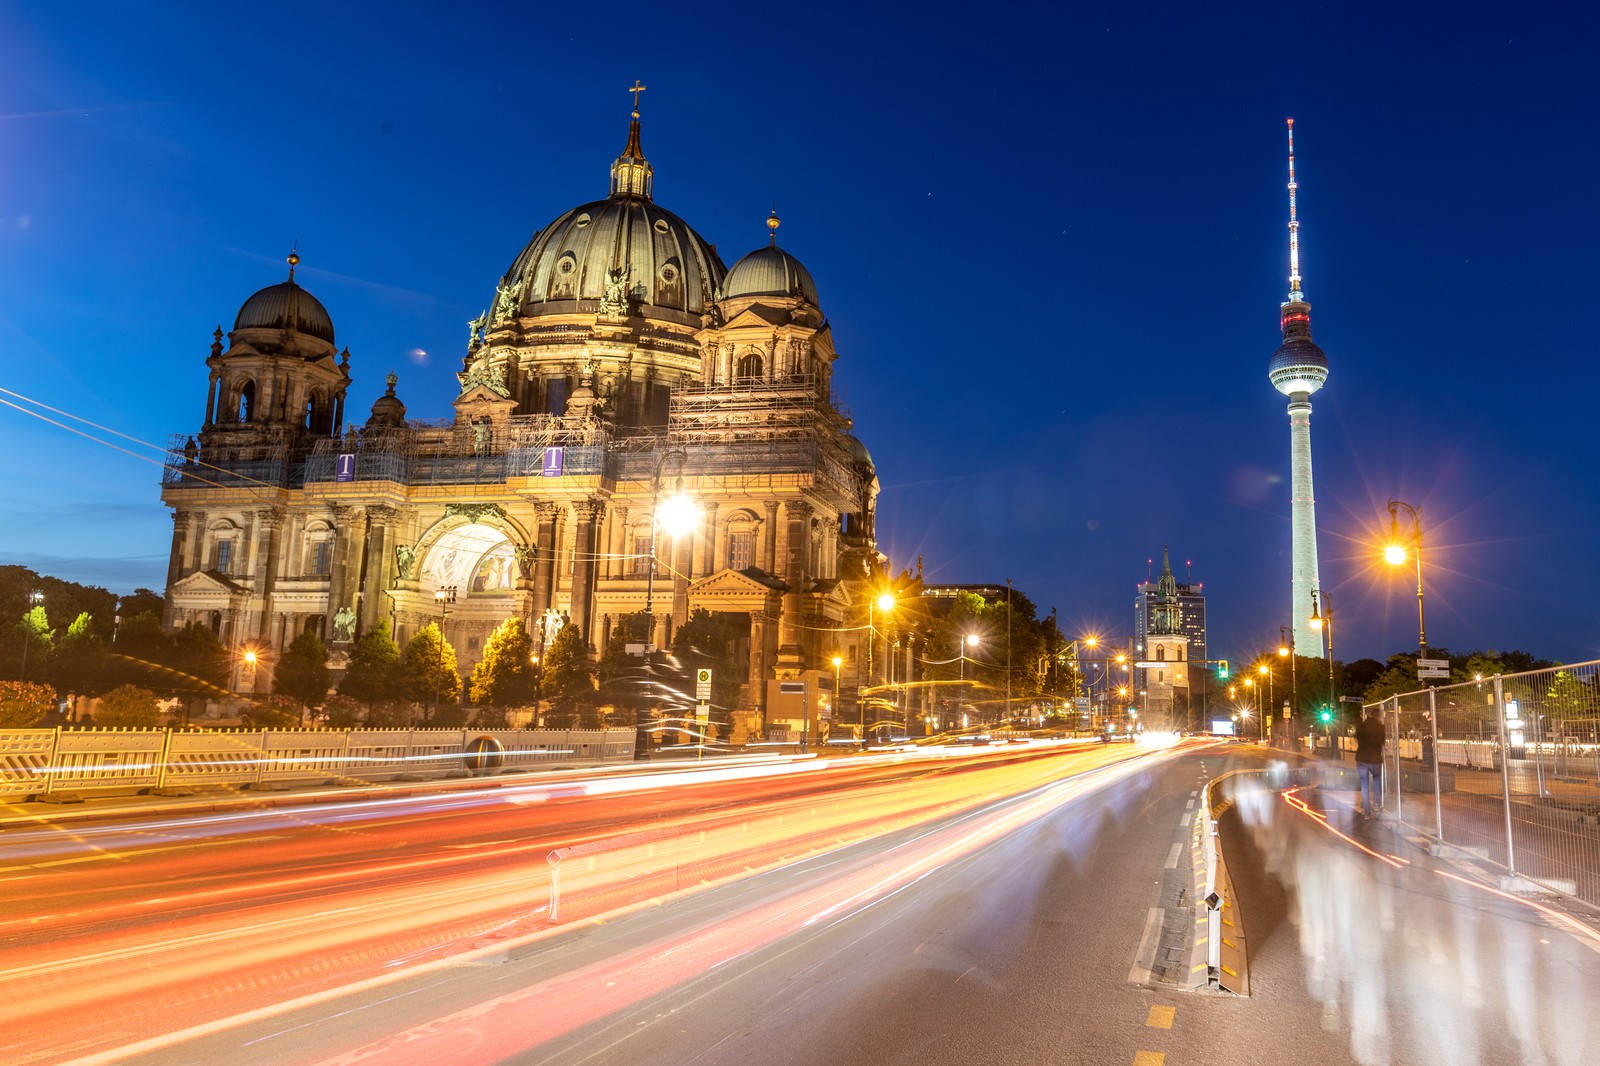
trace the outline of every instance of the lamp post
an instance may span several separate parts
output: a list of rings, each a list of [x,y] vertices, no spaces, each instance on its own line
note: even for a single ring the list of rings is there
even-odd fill
[[[1310,627],[1325,634],[1328,665],[1329,697],[1329,712],[1330,716],[1338,711],[1339,699],[1336,689],[1333,653],[1332,615],[1330,599],[1324,590],[1312,589],[1313,612],[1309,620]]]
[[[858,694],[860,725],[860,748],[865,751],[868,745],[866,728],[867,722],[867,691],[871,686],[874,678],[873,665],[873,650],[875,638],[874,617],[874,607],[879,611],[886,612],[895,606],[895,599],[892,594],[885,592],[874,598],[869,598],[868,603],[867,651],[866,660],[866,685],[862,686]]]
[[[965,680],[965,663],[967,659],[967,647],[975,648],[980,643],[979,636],[975,633],[968,633],[963,636],[959,646],[960,668],[960,680],[957,712],[963,716],[963,725],[965,724],[964,709],[967,699],[967,692]]]
[[[436,668],[436,687],[430,724],[436,719],[441,696],[442,680],[444,665],[444,624],[447,606],[456,602],[457,586],[436,588],[434,596],[440,612],[439,631],[439,643]]]
[[[648,619],[648,629],[644,642],[648,646],[654,643],[655,629],[653,610],[653,582],[657,561],[658,530],[665,524],[669,536],[675,538],[691,526],[695,516],[695,504],[682,490],[682,468],[687,454],[681,448],[668,448],[657,459],[652,484],[652,509],[650,546],[646,577],[645,613]],[[663,468],[668,459],[677,459],[678,477],[673,496],[663,503],[660,493]]]
[[[833,720],[838,718],[841,699],[841,672],[843,657],[836,653],[831,659],[835,674],[835,683],[833,692],[831,714]],[[822,733],[819,726],[819,738]]]
[[[25,682],[27,656],[31,634],[33,628],[31,616],[33,610],[41,605],[44,598],[42,590],[34,589],[29,592],[27,598],[28,608],[24,620],[24,645],[19,674],[19,683]]]
[[[1391,517],[1390,543],[1384,549],[1385,560],[1392,566],[1398,566],[1406,561],[1408,552],[1398,521],[1398,511],[1403,508],[1410,517],[1412,528],[1409,538],[1415,559],[1419,624],[1419,659],[1426,657],[1426,647],[1422,558],[1423,534],[1419,509],[1403,501],[1389,499],[1388,510]]]
[[[1280,658],[1286,658],[1288,663],[1291,677],[1291,713],[1298,713],[1298,685],[1296,655],[1293,626],[1280,626],[1280,644],[1278,651]],[[1290,717],[1286,716],[1286,728]]]

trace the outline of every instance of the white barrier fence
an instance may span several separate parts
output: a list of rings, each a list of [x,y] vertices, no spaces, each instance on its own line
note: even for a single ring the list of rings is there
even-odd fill
[[[537,766],[626,762],[634,758],[635,729],[517,730],[412,729],[343,731],[317,730],[252,730],[201,732],[129,729],[51,729],[0,729],[0,799],[26,799],[71,793],[304,783],[368,782],[522,770]]]

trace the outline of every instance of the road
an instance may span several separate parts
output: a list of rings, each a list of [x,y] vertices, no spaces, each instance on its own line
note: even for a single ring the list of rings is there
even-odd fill
[[[890,761],[840,768],[840,776],[789,773],[522,804],[453,797],[433,809],[266,815],[246,836],[154,841],[148,847],[32,860],[67,863],[30,873],[3,871],[9,913],[18,883],[31,884],[44,933],[28,938],[29,976],[10,951],[0,981],[6,1037],[29,1033],[5,1061],[304,1063],[1127,1063],[1578,1062],[1595,1035],[1582,1007],[1600,984],[1600,942],[1563,916],[1495,895],[1402,846],[1382,824],[1354,824],[1337,805],[1323,817],[1319,795],[1246,795],[1223,824],[1250,944],[1251,998],[1186,991],[1194,880],[1188,854],[1199,789],[1222,770],[1272,757],[1257,748],[1059,751],[932,766]],[[598,832],[710,813],[748,818],[825,795],[918,809],[925,815],[847,843],[774,859],[750,875],[662,895],[614,914],[553,929],[527,887],[541,850]],[[98,958],[123,934],[164,945],[103,991],[94,960],[70,998],[38,1003],[43,959]],[[155,869],[189,870],[190,890],[135,891]],[[231,970],[215,960],[243,948],[220,931],[246,924],[253,946]],[[259,891],[253,903],[223,870],[238,862]],[[38,879],[53,875],[60,894],[46,916]],[[446,930],[469,916],[479,925],[460,936]],[[444,937],[405,951],[407,937]],[[359,935],[329,939],[341,922]],[[136,973],[155,987],[138,995]]]

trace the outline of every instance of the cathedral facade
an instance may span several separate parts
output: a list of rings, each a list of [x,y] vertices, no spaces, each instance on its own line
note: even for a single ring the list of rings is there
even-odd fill
[[[340,657],[373,624],[388,619],[402,645],[424,625],[440,621],[465,674],[479,660],[489,634],[505,617],[525,618],[537,645],[557,627],[574,624],[597,653],[624,618],[649,613],[650,643],[663,648],[693,610],[733,615],[747,669],[738,709],[760,711],[770,724],[793,715],[775,706],[776,682],[836,675],[830,659],[857,642],[851,627],[885,568],[873,531],[878,486],[872,462],[833,395],[834,340],[809,271],[776,243],[778,218],[769,218],[770,240],[726,268],[712,244],[653,199],[653,169],[643,153],[636,109],[624,150],[611,166],[609,196],[568,210],[537,232],[498,281],[489,310],[471,323],[451,420],[409,421],[393,374],[363,423],[346,414],[352,369],[325,307],[293,278],[254,293],[241,307],[230,332],[213,335],[204,424],[174,441],[162,490],[174,520],[164,622],[172,629],[199,620],[231,646],[281,650],[309,627]],[[668,530],[665,503],[689,500],[689,528]],[[271,678],[240,679],[240,687],[265,690]]]

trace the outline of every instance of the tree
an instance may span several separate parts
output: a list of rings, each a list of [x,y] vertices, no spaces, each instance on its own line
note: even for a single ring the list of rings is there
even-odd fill
[[[569,725],[577,719],[579,710],[587,710],[592,718],[597,693],[595,682],[595,666],[589,658],[584,638],[576,625],[566,624],[560,630],[545,650],[542,690],[552,703],[551,719],[557,723]]]
[[[121,685],[102,696],[96,718],[97,724],[104,726],[131,727],[153,727],[159,725],[160,717],[157,695],[149,690],[133,685]]]
[[[274,692],[295,698],[305,708],[313,708],[321,704],[327,696],[329,685],[329,671],[327,665],[327,652],[320,638],[313,630],[307,629],[300,633],[282,655],[274,673]]]
[[[415,701],[428,710],[425,720],[428,724],[442,724],[445,719],[438,710],[456,705],[461,693],[461,681],[456,654],[452,645],[444,639],[437,623],[431,622],[421,628],[406,646],[400,662],[401,691],[405,698]]]
[[[695,609],[674,636],[673,654],[688,668],[684,677],[686,703],[694,700],[694,670],[709,667],[712,671],[711,705],[713,718],[725,726],[747,673],[746,665],[739,662],[736,653],[738,641],[745,632],[730,615]]]
[[[29,728],[35,726],[43,715],[50,709],[55,699],[55,690],[50,686],[42,683],[11,680],[0,680],[0,728]]]
[[[502,622],[491,635],[485,645],[483,657],[472,672],[470,688],[472,702],[498,707],[517,706],[532,702],[536,689],[535,674],[532,662],[532,642],[521,617],[512,617]]]
[[[380,621],[361,636],[338,690],[340,694],[371,705],[393,698],[397,694],[400,677],[400,650],[390,633],[388,621]]]
[[[273,695],[252,705],[240,715],[242,721],[249,726],[262,729],[292,729],[302,724],[303,706],[296,697],[284,695]]]
[[[175,636],[170,664],[175,672],[161,688],[174,694],[190,694],[198,692],[208,694],[226,695],[231,665],[229,653],[211,628],[198,622],[190,622]]]

